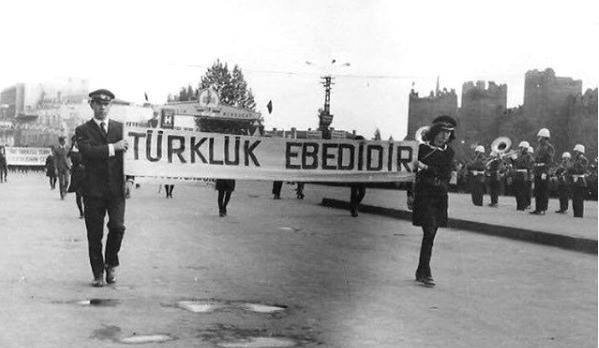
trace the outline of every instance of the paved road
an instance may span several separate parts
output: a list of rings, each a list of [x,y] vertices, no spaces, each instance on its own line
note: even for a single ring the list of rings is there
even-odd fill
[[[90,275],[83,222],[78,219],[73,196],[61,202],[56,191],[49,191],[42,176],[13,177],[10,184],[0,184],[0,224],[1,228],[0,261],[4,276],[0,279],[0,347],[122,347],[121,338],[150,334],[167,334],[176,339],[167,343],[141,345],[165,347],[207,347],[226,346],[236,339],[261,336],[286,338],[309,347],[597,347],[597,256],[454,230],[443,229],[438,233],[432,267],[438,286],[432,290],[418,286],[413,280],[421,233],[407,222],[364,214],[352,219],[347,212],[319,207],[316,203],[328,192],[316,186],[308,186],[304,202],[293,198],[290,186],[284,185],[283,200],[271,200],[270,183],[238,182],[226,218],[218,218],[215,193],[211,188],[176,185],[172,201],[157,194],[157,185],[143,185],[127,203],[127,227],[122,252],[118,285],[99,289],[89,287]],[[176,307],[178,300],[218,300],[225,307],[211,313],[195,313]],[[280,305],[286,309],[270,315],[242,310],[242,302]],[[111,299],[107,306],[81,305],[77,301],[93,299]]]

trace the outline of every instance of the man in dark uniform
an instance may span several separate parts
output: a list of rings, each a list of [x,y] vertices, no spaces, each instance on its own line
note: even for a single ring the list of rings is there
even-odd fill
[[[502,161],[498,153],[493,150],[490,155],[490,160],[486,163],[485,174],[485,180],[491,200],[489,207],[497,207],[500,187],[500,172]]]
[[[85,177],[82,183],[90,263],[94,277],[93,286],[100,287],[104,285],[103,274],[106,269],[106,282],[110,284],[116,281],[115,269],[119,264],[118,254],[125,229],[124,223],[125,201],[125,188],[123,166],[123,153],[128,149],[128,143],[123,138],[123,124],[108,118],[111,101],[114,99],[114,94],[107,90],[101,89],[89,93],[90,105],[94,114],[94,118],[76,128],[76,138],[82,158],[82,163],[85,167]],[[103,225],[105,214],[109,214],[108,231],[104,258],[102,251]]]
[[[560,208],[555,213],[563,214],[567,212],[569,203],[569,187],[570,185],[567,174],[571,166],[571,154],[568,152],[564,152],[562,155],[562,159],[555,171],[555,177],[557,178],[558,188],[558,193]]]
[[[352,217],[357,217],[358,215],[359,206],[365,195],[366,191],[366,186],[364,182],[355,182],[350,184],[350,204],[349,202],[350,209],[350,213]],[[359,141],[364,141],[365,139],[363,136],[359,135],[353,139]]]
[[[535,187],[534,191],[535,201],[535,210],[529,214],[544,215],[548,207],[549,196],[548,183],[549,178],[547,174],[552,163],[555,150],[551,143],[549,142],[550,134],[549,130],[545,128],[542,128],[537,135],[539,146],[538,146],[535,154],[534,173],[534,183]]]
[[[571,190],[572,194],[572,202],[574,217],[583,217],[584,209],[584,198],[587,188],[587,182],[586,173],[588,165],[588,161],[584,155],[585,147],[578,143],[574,148],[574,157],[569,172],[571,179],[572,186]]]
[[[470,182],[470,190],[472,201],[475,206],[483,206],[483,197],[485,190],[484,173],[485,175],[485,151],[484,146],[480,145],[475,148],[475,156],[473,160],[467,164],[467,169],[469,174]]]
[[[529,194],[530,176],[533,166],[532,156],[528,153],[529,143],[523,140],[519,145],[519,152],[516,158],[512,160],[512,165],[513,171],[512,173],[514,194],[516,198],[517,210],[521,211],[525,210],[530,203],[529,200]]]
[[[59,145],[54,148],[54,161],[55,171],[58,177],[59,188],[60,192],[60,197],[63,201],[66,195],[69,184],[69,175],[70,165],[68,159],[68,154],[69,150],[66,145],[65,140],[65,136],[59,136]]]
[[[534,148],[531,146],[529,146],[527,151],[532,163],[531,164],[531,169],[529,172],[529,176],[528,180],[526,184],[526,208],[524,209],[530,209],[531,207],[532,194],[533,190],[534,180]]]

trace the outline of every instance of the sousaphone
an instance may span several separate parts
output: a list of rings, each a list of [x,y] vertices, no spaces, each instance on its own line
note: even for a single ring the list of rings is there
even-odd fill
[[[424,143],[423,137],[430,129],[430,127],[428,126],[423,126],[418,129],[415,134],[415,140],[419,142],[420,143]]]

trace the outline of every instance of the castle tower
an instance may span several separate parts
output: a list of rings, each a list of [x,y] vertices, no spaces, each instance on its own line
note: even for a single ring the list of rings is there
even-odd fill
[[[459,112],[460,130],[461,135],[459,139],[464,140],[466,145],[479,144],[488,145],[494,139],[503,134],[498,134],[499,118],[506,109],[507,103],[507,84],[498,85],[491,80],[485,88],[485,81],[478,81],[475,83],[470,81],[463,84],[462,88],[461,107]]]
[[[408,131],[406,139],[414,139],[415,133],[418,128],[429,125],[436,116],[445,114],[455,118],[457,114],[457,97],[455,90],[447,91],[445,88],[443,91],[439,91],[437,86],[437,94],[431,91],[429,97],[419,97],[418,93],[412,89],[409,97],[408,120]]]

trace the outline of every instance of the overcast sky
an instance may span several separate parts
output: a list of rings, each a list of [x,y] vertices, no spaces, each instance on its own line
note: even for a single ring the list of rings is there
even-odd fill
[[[0,35],[3,46],[0,62],[0,88],[19,82],[39,82],[58,77],[88,78],[92,88],[110,88],[122,99],[142,102],[146,91],[152,103],[164,103],[168,93],[176,93],[181,85],[197,84],[207,68],[217,59],[241,66],[256,97],[258,111],[262,112],[268,128],[317,128],[317,109],[322,106],[324,93],[318,79],[325,71],[337,75],[331,98],[331,111],[335,116],[332,126],[338,129],[355,130],[370,137],[378,126],[384,137],[404,138],[407,127],[408,96],[412,83],[421,95],[427,95],[440,75],[441,87],[454,88],[460,92],[463,81],[483,79],[508,84],[508,106],[522,104],[524,73],[528,70],[552,67],[558,75],[582,79],[584,88],[597,86],[599,82],[597,37],[599,33],[599,2],[595,0],[545,1],[289,1],[110,1],[20,1],[3,6]],[[273,100],[274,110],[269,116],[265,105]],[[336,66],[349,61],[350,67]],[[331,67],[332,58],[338,62]]]

